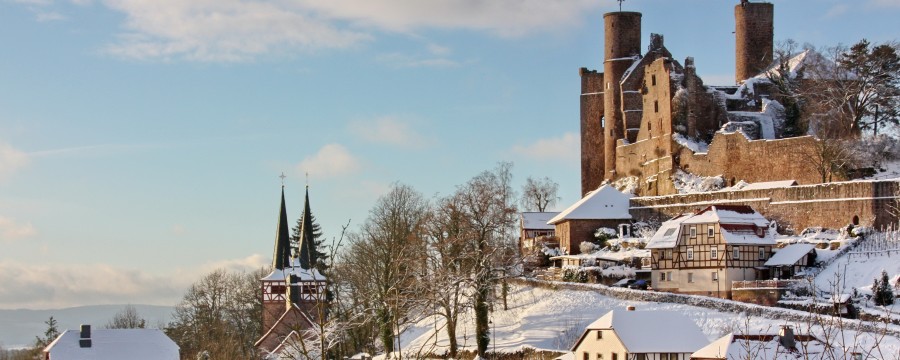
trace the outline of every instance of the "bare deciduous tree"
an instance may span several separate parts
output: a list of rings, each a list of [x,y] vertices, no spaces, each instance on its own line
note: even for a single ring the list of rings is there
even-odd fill
[[[533,211],[544,212],[550,206],[554,206],[559,199],[557,194],[558,190],[558,184],[548,177],[541,179],[536,179],[529,177],[524,185],[522,190],[521,205],[525,211]]]
[[[146,320],[140,316],[137,310],[134,306],[129,304],[125,306],[122,310],[116,313],[113,317],[106,325],[106,329],[130,329],[145,328],[146,324]]]

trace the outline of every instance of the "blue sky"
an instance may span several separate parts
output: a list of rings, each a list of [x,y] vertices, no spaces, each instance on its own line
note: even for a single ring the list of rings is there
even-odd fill
[[[617,9],[617,2],[604,0],[429,0],[272,0],[0,0],[0,191],[0,308],[32,308],[111,303],[175,304],[185,286],[215,267],[243,268],[268,263],[274,238],[281,173],[285,172],[289,218],[299,217],[307,171],[313,209],[328,238],[338,237],[341,223],[356,229],[377,197],[396,181],[412,185],[427,196],[443,194],[499,161],[513,161],[516,185],[529,176],[549,176],[560,184],[561,207],[577,200],[579,190],[578,135],[579,67],[602,68],[602,14]],[[738,1],[690,0],[681,1],[627,0],[624,9],[643,12],[644,47],[651,32],[664,34],[667,47],[679,61],[691,55],[706,83],[729,84],[734,74],[733,7]],[[830,1],[776,1],[776,37],[819,45],[850,44],[864,37],[876,42],[898,39],[900,0]]]

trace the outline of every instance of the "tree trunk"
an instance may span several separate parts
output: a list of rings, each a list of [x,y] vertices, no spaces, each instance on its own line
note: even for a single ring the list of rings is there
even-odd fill
[[[456,320],[455,316],[448,316],[447,321],[446,328],[449,341],[449,357],[455,359],[457,356],[458,346],[456,336]]]
[[[384,309],[378,310],[378,315],[377,320],[379,328],[379,335],[386,354],[388,354],[388,358],[390,358],[390,354],[393,350],[394,345],[393,330],[392,317],[389,311]]]
[[[489,289],[489,284],[481,284],[475,293],[474,300],[474,306],[476,321],[476,327],[475,331],[477,348],[478,355],[482,357],[486,357],[486,351],[490,341],[488,305]]]

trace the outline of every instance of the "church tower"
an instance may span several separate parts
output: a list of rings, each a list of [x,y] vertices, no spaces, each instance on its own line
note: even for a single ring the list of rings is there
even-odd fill
[[[285,269],[290,267],[291,263],[291,257],[290,236],[286,208],[284,192],[284,186],[282,186],[280,211],[276,234],[272,266],[272,273],[261,280],[263,312],[262,327],[264,333],[269,330],[278,318],[284,313],[286,297]]]

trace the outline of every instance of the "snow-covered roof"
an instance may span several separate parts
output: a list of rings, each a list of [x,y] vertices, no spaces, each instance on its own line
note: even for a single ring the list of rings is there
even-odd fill
[[[718,223],[725,226],[719,229],[725,244],[775,245],[773,230],[768,229],[769,222],[760,214],[748,206],[718,205],[712,205],[696,213],[685,213],[663,223],[659,229],[651,238],[646,247],[648,249],[663,249],[675,247],[679,238],[681,225],[686,224],[699,224]],[[766,228],[764,236],[760,238],[754,230],[727,230],[727,225],[751,225]]]
[[[297,277],[302,281],[324,281],[327,279],[316,269],[302,269],[299,264],[299,259],[292,258],[291,260],[293,267],[289,267],[284,269],[275,269],[269,274],[261,279],[263,281],[284,281],[289,275],[293,275]]]
[[[79,343],[81,332],[77,330],[66,330],[43,350],[49,353],[51,359],[82,360],[118,360],[122,359],[141,360],[178,360],[180,356],[178,346],[159,329],[97,329],[91,331],[91,346],[82,348]]]
[[[585,332],[572,349],[574,352],[590,330],[613,330],[626,349],[630,353],[693,353],[708,343],[707,339],[700,328],[690,319],[681,313],[668,311],[632,311],[612,310],[586,327]]]
[[[826,352],[830,357],[832,350],[837,358],[845,358],[843,351],[839,345],[826,350],[826,344],[808,335],[795,335],[796,344],[795,349],[788,349],[780,345],[778,334],[770,334],[735,335],[730,333],[714,341],[691,355],[691,359],[743,359],[792,360],[809,358],[814,359],[825,358]]]
[[[804,256],[815,249],[816,245],[812,244],[801,243],[799,244],[793,244],[777,250],[769,260],[765,264],[765,266],[788,266],[796,264]]]
[[[630,196],[623,193],[608,185],[604,185],[589,193],[584,197],[551,219],[548,224],[556,224],[565,220],[586,219],[633,219],[629,212],[630,204]]]
[[[773,230],[765,229],[764,236],[760,237],[753,231],[737,231],[720,228],[720,232],[725,244],[738,245],[775,245],[776,243],[773,234]]]
[[[554,217],[560,213],[558,212],[522,212],[521,215],[522,221],[522,225],[523,229],[552,230],[556,227],[547,223]]]
[[[774,181],[764,182],[750,183],[746,185],[741,187],[740,190],[757,190],[764,189],[781,188],[795,186],[799,184],[794,180],[782,180],[780,181]]]
[[[698,350],[691,355],[691,358],[706,359],[726,359],[730,345],[733,341],[733,333],[729,333]]]
[[[712,205],[702,210],[684,221],[685,224],[691,224],[714,223],[736,225],[753,225],[761,227],[767,227],[770,223],[763,216],[748,206],[726,205]]]

